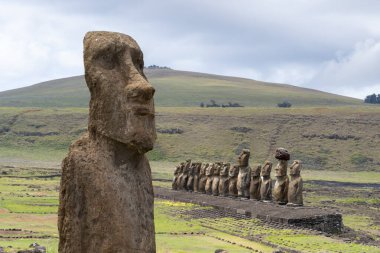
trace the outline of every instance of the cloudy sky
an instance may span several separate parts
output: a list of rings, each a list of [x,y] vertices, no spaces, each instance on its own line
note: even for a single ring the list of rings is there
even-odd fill
[[[91,0],[23,0],[0,0],[0,91],[21,87],[48,80],[82,74],[82,40],[85,33],[90,30],[110,30],[129,34],[137,40],[144,53],[146,65],[157,64],[175,69],[244,77],[266,81],[292,84],[359,98],[371,93],[380,93],[380,0],[235,0],[111,0],[105,1]]]

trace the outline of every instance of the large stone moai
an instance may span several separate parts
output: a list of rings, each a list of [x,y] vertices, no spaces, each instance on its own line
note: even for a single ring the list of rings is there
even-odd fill
[[[85,79],[91,95],[89,117],[88,133],[71,145],[69,153],[62,163],[62,176],[60,186],[60,201],[58,215],[59,253],[127,252],[156,253],[153,208],[154,198],[150,165],[144,153],[152,149],[156,136],[153,95],[155,90],[148,82],[143,72],[143,55],[135,40],[124,34],[108,32],[88,32],[84,39],[84,55]]]
[[[272,163],[269,161],[265,161],[264,165],[262,167],[260,177],[260,200],[264,202],[268,202],[272,201],[272,182],[271,175]]]
[[[196,163],[192,163],[189,169],[188,176],[189,174],[187,182],[187,187],[186,187],[188,191],[193,192],[194,190],[194,175],[195,171]]]
[[[181,165],[177,165],[174,172],[174,176],[172,182],[172,188],[173,190],[177,190],[178,188],[178,183],[177,185],[178,179],[178,178],[180,175],[182,171],[180,170],[182,170]]]
[[[250,187],[249,189],[250,195],[250,199],[253,200],[260,200],[260,180],[261,166],[262,165],[258,164],[252,168],[251,171]]]
[[[288,192],[288,204],[286,205],[297,206],[302,206],[303,204],[303,197],[302,193],[303,187],[303,181],[301,175],[300,177],[300,172],[302,168],[302,162],[298,160],[294,160],[291,166],[290,167],[290,178]]]
[[[273,190],[273,201],[281,205],[283,205],[287,203],[289,180],[287,173],[288,160],[290,159],[290,156],[287,150],[283,148],[278,148],[275,153],[275,157],[278,161],[278,163],[275,168],[275,172],[276,180]]]
[[[217,162],[216,164],[215,162],[215,167],[213,172],[212,189],[212,195],[217,196],[219,195],[219,186],[220,176],[220,172],[222,168],[222,162]]]
[[[219,188],[219,196],[223,196],[224,197],[228,196],[228,186],[229,184],[228,175],[230,167],[230,163],[223,163],[222,167],[220,171]]]
[[[210,163],[208,167],[206,169],[205,174],[207,178],[205,188],[205,193],[211,195],[212,193],[212,186],[213,176],[215,165],[212,163]]]
[[[244,148],[238,158],[239,168],[238,178],[237,181],[238,197],[245,198],[249,198],[249,193],[250,175],[251,169],[249,166],[250,150]]]
[[[189,158],[184,165],[183,170],[182,176],[180,182],[179,189],[182,190],[187,190],[187,184],[189,176],[190,169],[191,165],[191,161]]]
[[[206,171],[209,166],[209,163],[205,163],[207,164],[202,165],[200,169],[199,178],[199,184],[198,189],[200,193],[206,193],[205,188],[207,180]]]
[[[194,169],[194,187],[193,185],[194,192],[199,192],[199,187],[200,175],[200,171],[202,164],[201,162],[197,162]]]
[[[234,166],[230,167],[228,179],[229,183],[228,192],[228,196],[234,198],[238,196],[237,183],[237,179],[239,171],[239,165],[232,165]]]

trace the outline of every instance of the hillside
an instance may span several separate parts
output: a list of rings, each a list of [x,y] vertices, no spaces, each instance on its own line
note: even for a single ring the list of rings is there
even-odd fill
[[[156,89],[155,102],[157,106],[172,107],[197,107],[201,102],[208,103],[212,99],[221,104],[230,102],[237,103],[249,107],[273,107],[278,103],[288,99],[296,107],[313,106],[325,106],[358,105],[362,104],[361,100],[294,86],[282,84],[267,83],[248,79],[191,72],[163,69],[146,69],[145,72],[150,82]],[[89,94],[83,76],[76,76],[44,82],[27,87],[3,92],[0,93],[0,106],[21,107],[88,107]]]

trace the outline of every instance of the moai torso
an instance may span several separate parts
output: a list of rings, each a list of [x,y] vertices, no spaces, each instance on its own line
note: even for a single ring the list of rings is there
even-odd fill
[[[228,175],[230,167],[230,163],[224,163],[220,172],[219,187],[219,196],[224,196],[224,197],[228,196],[228,190],[229,182]]]
[[[290,179],[288,191],[288,205],[295,206],[302,206],[303,204],[303,196],[302,192],[303,188],[303,181],[301,175],[300,177],[300,173],[302,166],[301,161],[297,160],[296,159],[290,167]]]
[[[207,163],[202,166],[201,166],[200,170],[199,181],[199,192],[204,193],[206,193],[205,188],[207,179],[206,175],[206,171],[209,166],[209,164]]]
[[[237,183],[237,178],[239,170],[239,165],[234,165],[230,168],[229,173],[229,179],[228,177],[229,182],[228,195],[230,197],[236,197],[238,196]]]
[[[272,180],[270,174],[271,174],[272,164],[270,161],[266,161],[263,166],[261,170],[260,179],[260,200],[264,202],[270,202],[272,199]]]
[[[187,190],[191,192],[194,191],[194,176],[196,164],[194,162],[190,167],[189,172],[189,176],[187,182]]]
[[[250,175],[251,169],[248,164],[249,159],[250,155],[250,151],[247,149],[243,149],[242,153],[240,155],[238,160],[239,162],[239,171],[238,175],[237,184],[238,196],[244,198],[249,198],[249,193]]]
[[[260,200],[260,181],[261,165],[256,165],[251,171],[251,175],[250,188],[249,193],[250,191],[250,199],[253,200]]]
[[[155,129],[153,96],[154,90],[143,74],[143,57],[140,48],[132,38],[124,34],[107,32],[88,32],[84,39],[84,61],[86,82],[91,94],[88,133],[71,145],[69,153],[62,163],[62,174],[60,186],[60,200],[58,213],[59,253],[87,253],[100,252],[104,253],[125,252],[156,253],[153,208],[154,198],[150,165],[144,153],[152,149],[156,136]]]
[[[212,189],[212,193],[214,196],[218,196],[219,194],[219,190],[220,172],[222,164],[223,163],[218,162],[219,163],[215,163],[215,168],[213,174]]]
[[[288,161],[290,157],[287,150],[280,148],[276,150],[276,159],[278,159],[278,163],[275,169],[276,177],[276,181],[273,190],[273,201],[279,204],[285,204],[288,202],[287,197],[288,197],[288,193],[289,179],[287,175],[287,171]]]
[[[198,162],[197,161],[194,171],[194,192],[199,192],[199,188],[200,174],[200,169],[202,165],[202,163]]]
[[[212,194],[212,184],[213,178],[214,166],[215,166],[212,162],[206,169],[206,170],[205,174],[207,179],[206,181],[205,190],[206,194]]]

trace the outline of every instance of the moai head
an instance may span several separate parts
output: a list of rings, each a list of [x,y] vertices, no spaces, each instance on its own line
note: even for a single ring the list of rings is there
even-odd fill
[[[195,165],[194,169],[194,173],[195,175],[199,175],[201,166],[202,166],[202,163],[200,162],[196,162]]]
[[[220,171],[220,176],[227,176],[229,172],[230,164],[231,163],[223,163],[222,167]]]
[[[234,166],[230,167],[229,172],[229,177],[232,178],[237,177],[239,170],[239,165],[232,165]]]
[[[244,167],[248,166],[250,155],[250,150],[248,149],[243,149],[238,158],[238,162],[240,166]]]
[[[128,36],[120,33],[110,32],[89,32],[85,35],[84,42],[84,58],[85,76],[86,82],[91,94],[89,122],[89,129],[90,135],[100,134],[109,138],[128,145],[132,149],[142,154],[152,149],[156,138],[156,134],[154,114],[154,104],[153,97],[155,90],[149,83],[143,72],[144,65],[142,52],[135,40]]]
[[[222,167],[222,163],[220,162],[216,162],[214,166],[214,168],[213,175],[218,176],[220,175],[220,172]]]
[[[265,161],[265,162],[261,170],[261,176],[265,177],[269,177],[271,173],[272,165],[273,164],[269,161]]]
[[[206,169],[205,174],[206,176],[210,176],[214,174],[213,173],[215,165],[212,163],[210,163],[208,167]]]
[[[292,176],[300,176],[300,173],[302,168],[302,164],[300,160],[294,160],[291,166],[290,165],[290,170],[289,174]]]
[[[251,176],[252,178],[257,177],[259,177],[261,172],[261,168],[262,168],[260,164],[256,164],[255,166],[251,168]]]
[[[206,171],[206,170],[209,166],[209,164],[208,163],[204,164],[204,165],[200,167],[200,176],[201,176],[205,175]]]
[[[174,175],[175,175],[179,174],[181,170],[181,166],[179,165],[177,165],[175,171],[174,170]]]
[[[288,151],[286,149],[282,148],[277,148],[275,154],[275,158],[279,160],[284,160],[288,161],[290,159],[290,155]]]

